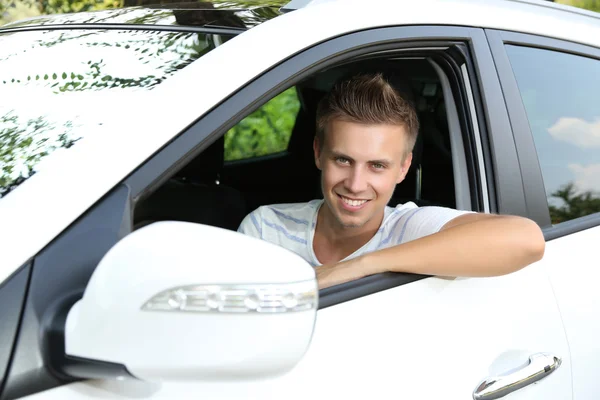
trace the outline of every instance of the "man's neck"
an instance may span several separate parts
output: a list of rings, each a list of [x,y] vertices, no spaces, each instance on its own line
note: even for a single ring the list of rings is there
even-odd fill
[[[343,226],[331,212],[325,203],[318,212],[313,244],[313,248],[318,259],[323,264],[340,261],[353,253],[362,247],[371,240],[378,230],[383,220],[383,215],[374,218],[361,227],[351,227]]]

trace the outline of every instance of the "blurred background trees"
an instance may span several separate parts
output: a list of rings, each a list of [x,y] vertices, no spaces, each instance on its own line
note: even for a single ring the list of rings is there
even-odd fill
[[[600,0],[555,0],[556,3],[558,3],[570,5],[581,8],[593,11],[600,12]]]
[[[175,0],[0,0],[0,25],[26,18],[42,15],[61,13],[83,12],[97,10],[154,4],[166,4]],[[600,12],[600,0],[555,0],[553,2],[570,5],[588,10]],[[245,3],[250,6],[256,5],[256,1],[249,0],[247,1],[236,1],[236,4]],[[228,2],[218,0],[212,3],[220,3],[224,5]],[[286,1],[274,1],[285,5]]]

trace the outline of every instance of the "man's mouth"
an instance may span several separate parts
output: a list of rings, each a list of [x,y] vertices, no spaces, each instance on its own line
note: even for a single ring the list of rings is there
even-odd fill
[[[352,199],[338,194],[338,195],[342,200],[344,203],[348,205],[353,207],[357,207],[361,206],[367,202],[369,200],[363,199]]]

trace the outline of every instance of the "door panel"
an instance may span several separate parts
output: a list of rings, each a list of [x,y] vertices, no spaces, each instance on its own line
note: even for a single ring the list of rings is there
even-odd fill
[[[544,227],[547,240],[546,253],[541,265],[548,271],[564,324],[571,352],[574,398],[592,398],[600,392],[600,383],[594,373],[600,354],[600,322],[600,295],[596,287],[600,276],[596,246],[600,238],[600,180],[597,173],[600,169],[600,146],[597,121],[600,116],[597,105],[600,98],[600,85],[597,78],[600,71],[600,49],[547,38],[501,31],[488,31],[488,36],[509,109],[509,114],[518,151],[530,217]]]
[[[192,393],[200,393],[207,398],[290,399],[323,398],[469,399],[481,380],[524,365],[530,355],[540,352],[550,352],[562,357],[562,365],[544,380],[511,394],[510,399],[571,399],[571,377],[569,351],[560,317],[549,282],[543,269],[543,263],[538,263],[513,274],[497,278],[453,279],[430,278],[320,310],[312,342],[308,352],[294,370],[281,377],[262,381],[214,383],[182,383],[146,384],[139,382],[94,382],[73,384],[29,397],[33,399],[82,399],[92,395],[97,398],[112,398],[116,395],[143,396],[148,399],[184,398]]]
[[[548,269],[554,290],[563,319],[571,353],[573,368],[573,398],[582,399],[595,397],[600,391],[600,382],[597,375],[598,362],[600,358],[600,296],[598,286],[600,279],[600,272],[598,260],[597,245],[600,241],[600,226],[563,236],[547,243],[546,254],[544,261],[544,267]]]

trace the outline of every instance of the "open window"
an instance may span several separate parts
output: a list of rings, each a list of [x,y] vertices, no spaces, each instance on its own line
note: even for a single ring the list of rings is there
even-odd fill
[[[413,153],[413,163],[405,180],[398,185],[389,206],[412,201],[419,205],[434,205],[464,209],[472,209],[462,129],[459,120],[455,97],[447,75],[436,60],[435,51],[404,51],[398,53],[370,54],[335,65],[317,72],[278,93],[242,119],[186,165],[149,197],[136,206],[134,226],[138,228],[154,221],[170,219],[196,222],[235,230],[246,214],[262,205],[282,203],[304,202],[321,197],[319,172],[315,166],[312,145],[315,132],[315,121],[318,102],[330,89],[336,80],[359,72],[380,71],[391,77],[391,82],[416,109],[420,123],[420,131]]]
[[[502,94],[497,89],[497,75],[488,72],[493,64],[483,31],[453,27],[400,27],[361,32],[324,42],[281,63],[245,86],[185,131],[172,143],[132,174],[126,183],[132,189],[133,207],[133,230],[159,220],[189,221],[236,230],[245,216],[262,205],[307,202],[321,197],[319,171],[315,165],[312,144],[315,133],[317,103],[339,78],[363,71],[383,71],[392,76],[393,84],[415,105],[420,121],[420,132],[411,168],[405,180],[398,185],[389,206],[412,201],[421,206],[434,205],[483,212],[499,212],[521,215],[519,195],[523,189],[511,149],[514,144],[503,108]],[[319,307],[323,308],[417,280],[426,276],[387,273],[370,276],[320,291]],[[275,150],[257,150],[261,140],[245,141],[251,147],[243,150],[247,157],[228,158],[226,142],[240,126],[258,138],[281,122],[286,127],[284,144]],[[509,185],[513,197],[496,198],[495,192],[496,184]],[[291,93],[297,98],[296,106],[285,108],[279,99]],[[493,157],[508,161],[498,172],[493,167]],[[265,108],[270,108],[268,121],[253,120],[256,116],[265,115]],[[281,111],[275,113],[272,104],[279,104]],[[494,141],[489,140],[490,131],[494,131]],[[480,94],[485,87],[486,97]],[[250,122],[255,127],[247,129]]]

